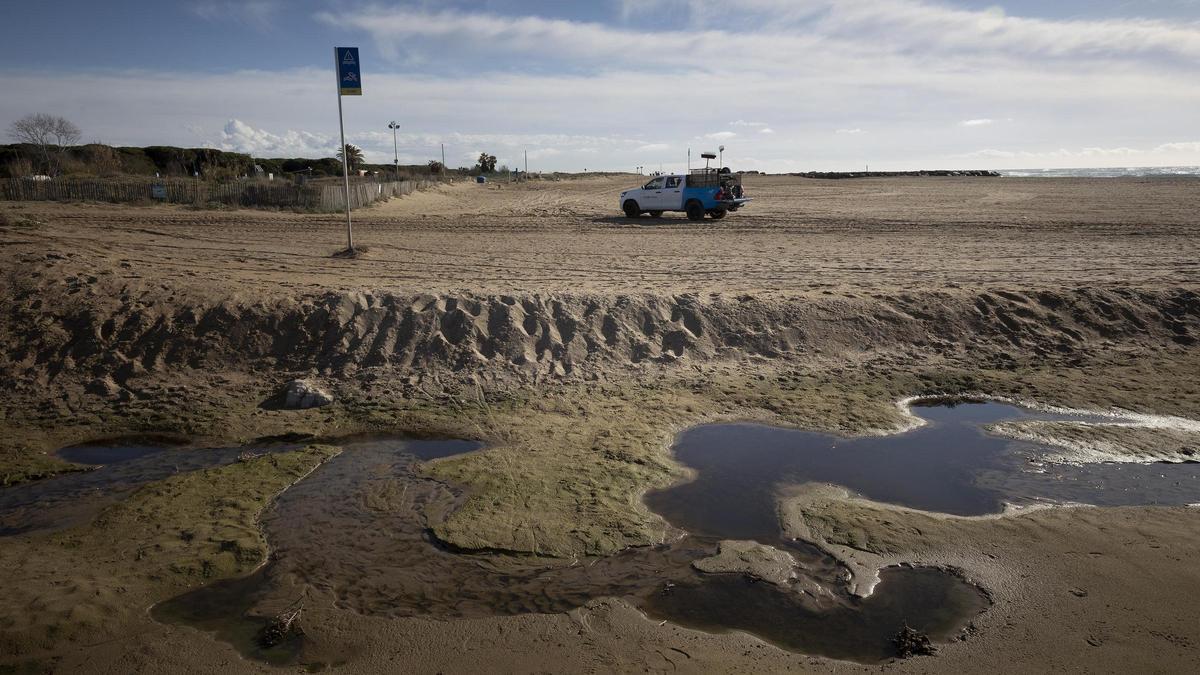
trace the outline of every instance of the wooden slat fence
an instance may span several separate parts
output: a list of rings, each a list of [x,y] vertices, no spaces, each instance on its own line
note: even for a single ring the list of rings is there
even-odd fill
[[[281,181],[248,180],[217,183],[186,179],[149,179],[141,180],[83,179],[61,178],[41,181],[19,178],[0,180],[0,200],[21,201],[95,201],[121,203],[158,201],[201,205],[216,204],[254,208],[278,208],[311,211],[334,212],[345,209],[343,186],[334,184],[312,184],[304,185]],[[369,182],[351,183],[350,200],[352,208],[359,208],[378,201],[406,195],[436,183],[428,180],[411,181]]]

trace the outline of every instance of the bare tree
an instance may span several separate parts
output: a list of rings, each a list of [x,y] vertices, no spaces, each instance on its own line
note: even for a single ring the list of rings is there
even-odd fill
[[[12,123],[9,129],[9,135],[19,142],[36,146],[41,154],[48,175],[57,175],[68,147],[78,143],[81,133],[78,127],[65,118],[41,113],[29,115]]]

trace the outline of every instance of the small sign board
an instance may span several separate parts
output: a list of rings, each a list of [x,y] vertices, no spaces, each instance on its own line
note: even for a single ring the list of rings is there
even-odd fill
[[[155,184],[151,186],[151,195],[153,199],[160,200],[166,200],[167,196],[165,186],[161,184]]]
[[[358,48],[350,47],[336,47],[335,53],[340,95],[362,95],[360,65]]]

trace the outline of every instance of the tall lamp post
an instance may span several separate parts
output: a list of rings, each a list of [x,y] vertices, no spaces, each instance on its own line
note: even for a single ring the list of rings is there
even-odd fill
[[[394,169],[395,179],[399,181],[398,160],[398,148],[396,132],[399,126],[395,121],[391,121],[387,126],[393,131],[394,149]]]
[[[723,152],[725,148],[725,146],[720,144],[719,149],[720,157],[719,161],[719,165],[722,169],[724,167],[723,162]]]

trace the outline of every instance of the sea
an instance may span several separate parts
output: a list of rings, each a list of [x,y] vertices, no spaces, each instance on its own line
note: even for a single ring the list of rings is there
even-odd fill
[[[1135,167],[1113,168],[1076,168],[1054,169],[1026,169],[1004,170],[997,171],[1004,177],[1043,177],[1056,178],[1069,177],[1092,178],[1156,177],[1193,177],[1200,178],[1200,166],[1174,166],[1172,167]]]

